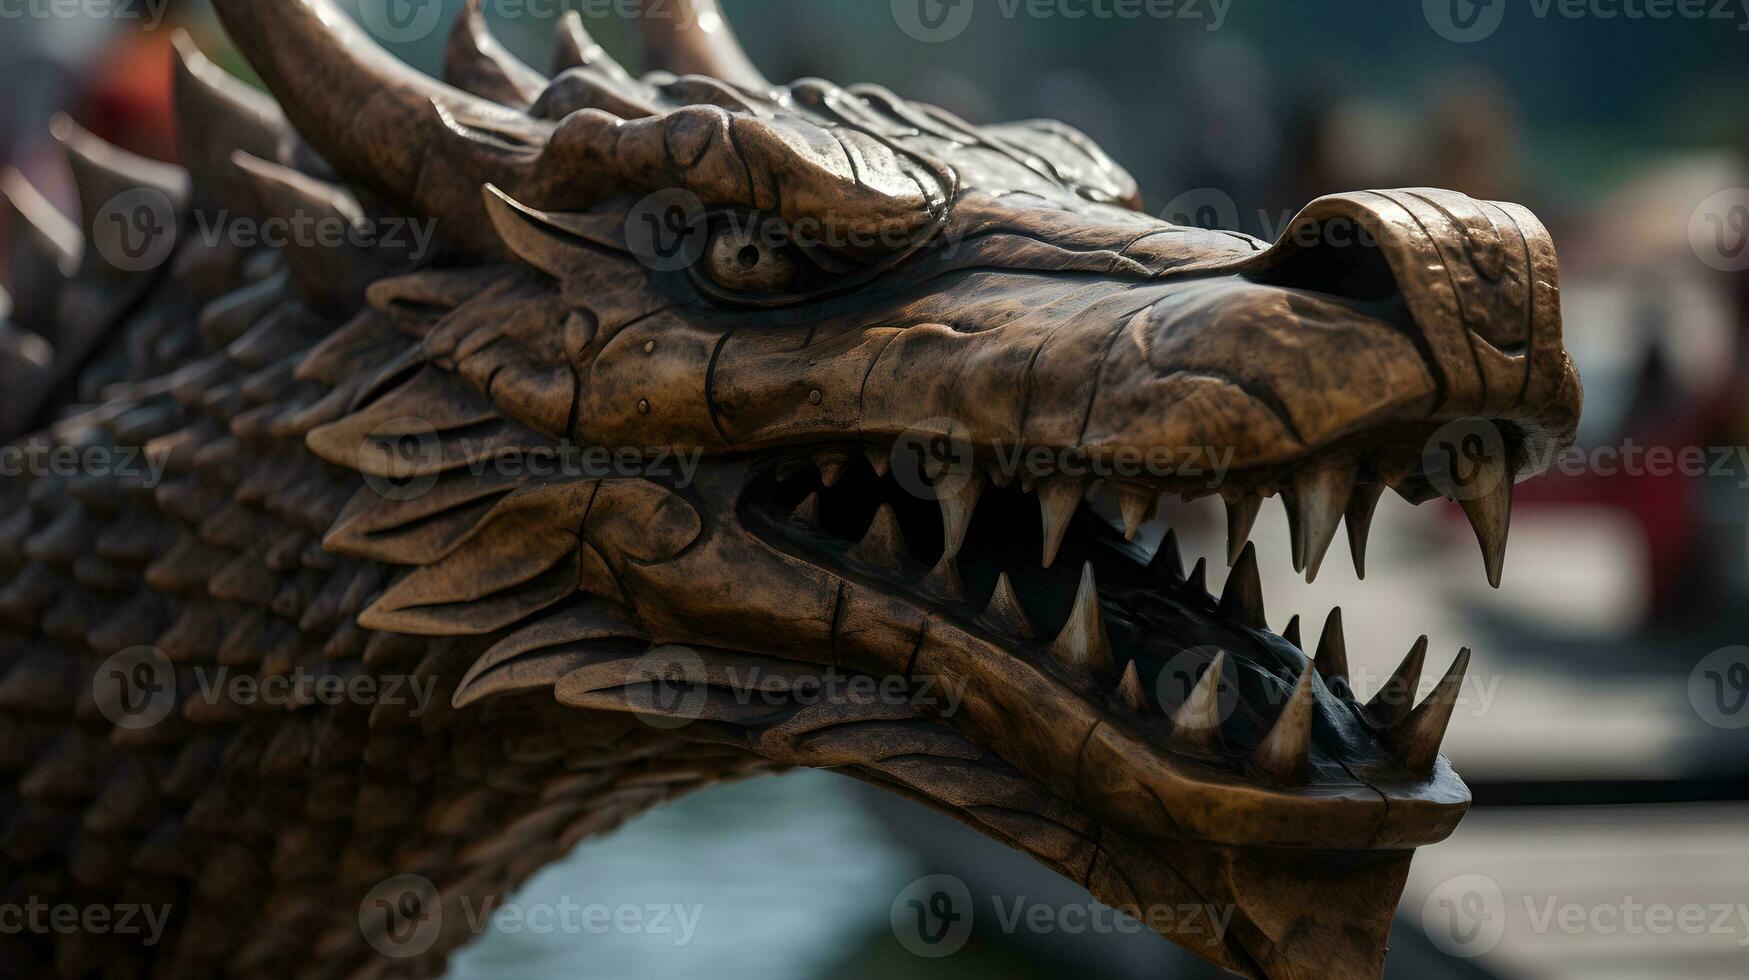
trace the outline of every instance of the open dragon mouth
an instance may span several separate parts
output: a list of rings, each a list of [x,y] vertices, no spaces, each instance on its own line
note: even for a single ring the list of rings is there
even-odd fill
[[[1250,529],[1263,498],[1279,493],[1287,499],[1297,568],[1312,576],[1345,515],[1357,564],[1362,564],[1368,521],[1387,482],[1410,500],[1433,496],[1440,476],[1424,471],[1417,451],[1427,434],[1404,429],[1398,440],[1369,435],[1369,462],[1331,465],[1327,458],[1349,458],[1339,443],[1317,462],[1228,474],[1221,484],[1228,508],[1232,570],[1220,597],[1207,592],[1205,560],[1186,572],[1171,529],[1150,549],[1139,534],[1163,493],[1191,498],[1214,493],[1207,480],[1149,485],[1050,474],[1006,479],[986,466],[925,466],[912,452],[838,448],[811,452],[768,465],[750,483],[741,508],[748,529],[785,554],[900,597],[1024,657],[1082,667],[1109,678],[1105,707],[1162,743],[1219,756],[1218,747],[1247,749],[1262,777],[1286,785],[1351,778],[1365,770],[1368,782],[1420,781],[1431,769],[1449,712],[1415,710],[1426,644],[1419,639],[1392,678],[1364,705],[1349,684],[1340,610],[1332,613],[1319,640],[1316,670],[1332,700],[1307,698],[1314,750],[1272,760],[1269,742],[1306,671],[1296,616],[1283,637],[1269,630]],[[1470,508],[1487,554],[1492,530],[1488,507]],[[1399,453],[1379,453],[1380,445],[1404,447]],[[1466,652],[1451,673],[1461,678]]]

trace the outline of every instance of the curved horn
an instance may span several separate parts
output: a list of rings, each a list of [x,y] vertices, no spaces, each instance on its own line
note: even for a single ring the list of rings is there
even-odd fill
[[[548,79],[520,61],[496,39],[487,25],[482,0],[467,0],[466,6],[456,21],[449,39],[445,62],[445,78],[452,84],[466,91],[502,104],[520,108],[529,106],[547,87]]]
[[[278,100],[291,122],[337,171],[422,214],[443,219],[446,239],[491,253],[499,250],[477,190],[488,181],[515,188],[552,133],[552,124],[468,94],[423,75],[382,50],[331,0],[215,0],[215,7],[227,31]]]
[[[732,84],[757,91],[766,91],[772,87],[744,52],[716,0],[673,0],[665,3],[644,2],[641,23],[647,67],[658,68],[677,74],[707,75]]]

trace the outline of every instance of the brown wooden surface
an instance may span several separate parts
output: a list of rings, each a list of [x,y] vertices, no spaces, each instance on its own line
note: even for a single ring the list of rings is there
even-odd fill
[[[1344,518],[1359,562],[1372,503],[1386,485],[1415,501],[1437,492],[1420,451],[1443,421],[1480,416],[1503,440],[1479,465],[1495,490],[1464,502],[1497,581],[1513,481],[1572,440],[1580,388],[1560,341],[1554,254],[1545,230],[1523,209],[1425,189],[1349,193],[1312,202],[1280,243],[1166,224],[1139,212],[1135,182],[1084,137],[1053,122],[979,127],[877,88],[761,79],[725,29],[707,36],[650,20],[648,49],[672,69],[634,78],[565,20],[550,82],[492,42],[471,8],[448,49],[449,85],[417,75],[377,48],[326,0],[226,1],[218,11],[279,104],[248,94],[185,45],[178,83],[188,174],[132,159],[69,127],[63,134],[91,228],[104,202],[136,185],[158,189],[184,219],[222,205],[241,223],[298,213],[358,227],[396,216],[436,222],[438,247],[236,247],[185,236],[166,265],[129,276],[87,249],[78,274],[40,276],[17,306],[57,359],[15,394],[43,445],[141,450],[165,476],[43,476],[0,483],[1,899],[160,902],[175,910],[166,944],[146,950],[117,936],[0,937],[0,956],[27,976],[434,976],[467,934],[458,910],[418,956],[385,958],[370,890],[399,875],[422,875],[443,907],[509,890],[574,844],[689,789],[796,765],[834,769],[948,812],[1124,907],[1212,903],[1234,911],[1229,933],[1166,932],[1215,964],[1257,978],[1374,977],[1412,851],[1452,832],[1469,794],[1437,750],[1468,655],[1416,706],[1421,647],[1381,698],[1362,704],[1347,687],[1339,623],[1323,635],[1318,662],[1270,631],[1247,530],[1263,496],[1282,495],[1294,524],[1294,566],[1314,576]],[[1078,467],[1160,447],[1232,454],[1219,487],[1180,468],[1102,482],[1132,534],[1164,495],[1220,493],[1234,507],[1233,575],[1216,598],[1169,544],[1148,562],[1081,504],[1095,482]],[[309,675],[429,688],[427,711],[357,699],[287,708],[204,695],[198,681],[221,667],[256,679]],[[119,727],[99,699],[115,654],[144,646],[167,661],[175,709],[156,726]],[[652,192],[688,193],[707,215],[709,242],[687,269],[640,262],[638,201]],[[609,473],[538,474],[512,462],[564,448],[632,449],[637,464]],[[1016,473],[997,458],[1008,448],[1045,450],[1052,466]],[[881,697],[817,686],[823,676],[897,684]],[[922,436],[967,447],[921,465],[906,449]],[[656,462],[674,453],[702,455],[685,479]],[[793,231],[787,244],[748,235],[746,220]],[[1329,230],[1362,228],[1377,245],[1341,247]],[[47,248],[65,237],[46,217],[30,241]],[[7,195],[27,221],[38,204],[12,182]]]

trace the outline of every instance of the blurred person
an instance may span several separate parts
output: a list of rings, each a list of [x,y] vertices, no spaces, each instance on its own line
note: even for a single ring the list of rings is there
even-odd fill
[[[1526,199],[1520,141],[1521,125],[1517,106],[1507,87],[1493,74],[1474,67],[1452,72],[1437,84],[1424,116],[1425,134],[1420,140],[1422,155],[1415,167],[1416,183],[1459,190],[1479,200],[1517,200]]]

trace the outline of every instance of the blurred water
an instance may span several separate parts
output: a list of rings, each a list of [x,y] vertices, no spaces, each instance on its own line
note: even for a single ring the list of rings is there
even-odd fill
[[[916,873],[913,857],[896,848],[846,791],[854,788],[844,776],[806,771],[713,789],[663,806],[602,839],[585,842],[562,862],[538,875],[502,909],[487,932],[452,961],[452,976],[460,980],[587,980],[593,978],[654,980],[708,976],[722,980],[779,980],[817,976],[854,940],[886,925],[887,905],[869,897],[895,895]],[[519,926],[504,914],[515,906],[526,915],[548,915],[565,902],[578,907],[634,908],[653,928],[624,931],[576,912],[572,919],[587,930]],[[661,927],[647,908],[674,907],[696,919],[696,930],[685,938],[676,913],[666,914]]]

